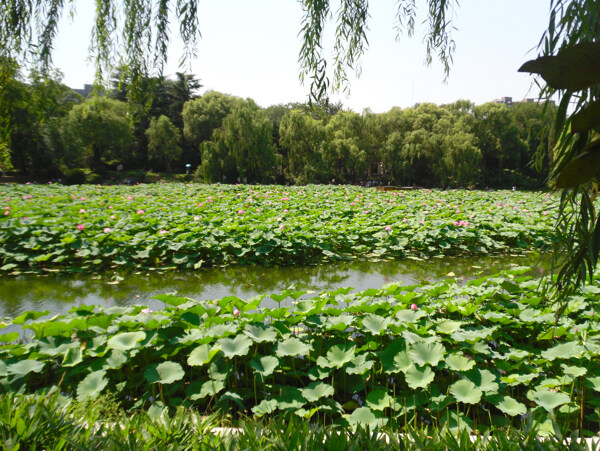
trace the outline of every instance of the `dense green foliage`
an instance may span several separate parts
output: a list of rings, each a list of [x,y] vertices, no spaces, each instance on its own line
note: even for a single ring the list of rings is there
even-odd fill
[[[493,427],[521,427],[523,415],[536,422],[539,434],[554,434],[554,423],[565,433],[576,431],[588,436],[598,432],[600,415],[597,393],[600,389],[600,326],[598,319],[599,286],[588,286],[582,294],[571,298],[566,311],[559,319],[545,297],[545,285],[527,274],[528,268],[515,268],[503,274],[481,278],[461,286],[454,278],[432,285],[403,286],[394,283],[354,294],[349,287],[305,297],[306,292],[291,290],[245,300],[232,296],[210,302],[159,294],[166,307],[154,313],[143,306],[120,307],[74,306],[69,314],[41,318],[46,312],[26,312],[7,324],[20,325],[33,335],[21,342],[17,331],[1,336],[0,390],[29,392],[58,386],[61,392],[80,400],[93,399],[105,391],[113,394],[122,406],[136,408],[188,406],[207,413],[223,411],[233,416],[251,411],[256,417],[278,413],[353,427],[405,426],[476,430],[481,433]]]
[[[146,100],[142,103],[131,94],[132,86],[129,80],[115,81],[109,96],[82,100],[61,84],[58,76],[43,82],[35,73],[29,84],[11,78],[0,114],[11,130],[4,140],[10,158],[0,164],[8,170],[10,164],[23,173],[55,177],[66,176],[73,168],[90,168],[99,174],[98,180],[108,180],[107,171],[123,165],[126,170],[147,169],[182,172],[186,164],[193,166],[197,179],[208,182],[290,183],[358,183],[370,180],[385,184],[436,187],[512,187],[531,188],[543,186],[547,171],[548,161],[538,173],[529,165],[536,152],[546,152],[554,144],[548,133],[549,122],[540,104],[516,103],[509,108],[502,104],[488,103],[477,107],[465,100],[442,106],[424,104],[402,110],[395,108],[386,113],[376,114],[366,111],[360,114],[342,109],[340,105],[325,105],[320,116],[298,104],[279,105],[263,109],[251,101],[211,91],[199,97],[194,94],[200,85],[192,76],[179,74],[177,80],[144,78]]]
[[[175,127],[167,116],[162,115],[157,118],[152,118],[150,125],[146,132],[148,140],[148,153],[149,161],[154,162],[162,163],[168,172],[171,172],[171,163],[181,155],[182,150],[179,144],[181,139],[180,131]]]
[[[402,433],[386,426],[374,431],[359,427],[355,430],[317,424],[295,417],[267,419],[246,418],[233,422],[229,417],[216,415],[204,416],[190,409],[179,408],[171,415],[159,408],[146,411],[127,412],[115,405],[112,397],[101,396],[93,402],[78,402],[52,393],[35,395],[0,395],[0,445],[9,450],[28,448],[63,449],[146,450],[150,449],[173,450],[236,450],[240,449],[263,450],[352,450],[361,451],[367,449],[406,450],[413,449],[444,450],[590,450],[589,446],[579,441],[576,436],[566,437],[538,437],[535,422],[526,423],[522,428],[475,436],[469,435],[466,430],[459,434],[427,428],[408,430]],[[232,424],[232,429],[222,428],[222,424]]]
[[[1,187],[0,195],[0,267],[3,272],[28,268],[39,271],[56,268],[76,268],[94,271],[111,267],[168,267],[191,268],[229,264],[292,264],[346,258],[420,257],[424,256],[503,252],[539,248],[550,244],[554,233],[552,209],[556,200],[548,194],[511,191],[496,192],[449,190],[378,191],[360,187],[326,186],[286,187],[275,186],[154,184],[133,186],[104,186],[18,185]]]

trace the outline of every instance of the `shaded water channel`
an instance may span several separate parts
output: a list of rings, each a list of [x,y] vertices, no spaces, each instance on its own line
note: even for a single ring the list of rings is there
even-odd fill
[[[164,303],[151,299],[158,294],[171,293],[199,300],[216,299],[231,295],[246,298],[259,294],[280,292],[293,285],[298,289],[311,290],[318,292],[343,287],[352,287],[359,291],[371,288],[378,288],[387,283],[400,281],[405,285],[438,280],[454,276],[467,280],[483,275],[492,274],[515,265],[539,267],[539,258],[537,254],[524,255],[432,258],[428,260],[360,261],[340,262],[311,266],[273,267],[237,267],[205,269],[191,272],[165,272],[149,271],[116,275],[73,274],[27,275],[0,278],[0,317],[14,317],[28,310],[62,313],[67,311],[75,304],[97,305],[105,307],[143,304],[155,309],[162,308]],[[265,299],[263,306],[269,306],[270,299]]]

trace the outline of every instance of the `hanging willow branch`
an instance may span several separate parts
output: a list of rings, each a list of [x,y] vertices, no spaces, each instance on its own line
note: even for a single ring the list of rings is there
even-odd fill
[[[91,37],[90,54],[95,64],[97,82],[106,81],[115,67],[127,70],[127,76],[133,86],[151,71],[161,74],[167,61],[168,45],[172,38],[169,26],[170,15],[177,21],[184,48],[180,65],[194,57],[200,35],[198,17],[198,0],[95,0],[95,18]],[[304,14],[300,34],[302,41],[299,59],[301,81],[310,80],[310,98],[318,103],[325,100],[330,90],[349,90],[348,75],[351,70],[360,73],[360,59],[368,46],[367,36],[369,13],[369,0],[336,0],[334,13],[329,0],[300,0]],[[51,67],[53,48],[60,20],[67,6],[76,12],[78,0],[3,0],[0,5],[0,58],[36,64],[43,74]],[[430,62],[435,51],[448,75],[455,43],[451,38],[451,13],[458,0],[423,0],[426,7],[428,30],[424,38],[427,48],[426,62]],[[409,36],[413,35],[417,8],[417,0],[397,0],[397,25],[398,37],[405,28]],[[332,18],[335,23],[335,41],[330,59],[322,43],[326,24]]]

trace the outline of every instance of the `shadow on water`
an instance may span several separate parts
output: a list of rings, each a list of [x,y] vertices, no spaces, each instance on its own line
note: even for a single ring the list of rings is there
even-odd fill
[[[298,289],[318,291],[331,290],[341,287],[352,287],[358,290],[378,288],[387,283],[400,281],[406,285],[430,281],[437,281],[450,276],[467,280],[483,275],[493,274],[514,265],[540,267],[539,256],[535,254],[526,255],[431,258],[427,260],[362,261],[340,262],[312,266],[272,267],[237,267],[205,269],[191,272],[160,272],[156,271],[122,274],[117,278],[113,273],[104,275],[56,274],[44,276],[24,276],[0,278],[0,317],[14,317],[28,310],[40,311],[47,310],[53,313],[62,313],[67,311],[75,304],[97,305],[105,307],[141,304],[157,309],[163,307],[162,302],[152,299],[156,294],[173,293],[199,300],[216,299],[231,295],[247,298],[259,294],[280,292],[293,285]]]

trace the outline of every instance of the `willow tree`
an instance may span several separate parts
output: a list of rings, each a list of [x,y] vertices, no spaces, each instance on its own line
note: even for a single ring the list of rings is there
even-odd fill
[[[561,205],[561,226],[568,239],[563,255],[567,255],[565,270],[561,274],[562,283],[582,282],[587,273],[591,276],[600,252],[600,221],[593,205],[596,178],[600,171],[600,153],[596,136],[597,122],[588,121],[576,128],[571,127],[575,118],[599,117],[600,77],[582,77],[582,74],[600,74],[600,44],[592,44],[600,34],[600,2],[596,0],[550,0],[550,24],[540,43],[539,50],[542,59],[523,67],[524,71],[542,74],[542,95],[548,98],[558,90],[562,98],[556,121],[559,138],[554,154],[554,177],[564,190]],[[153,68],[160,73],[167,59],[167,48],[170,40],[169,17],[176,17],[184,47],[183,59],[193,57],[200,35],[197,12],[198,0],[96,0],[96,13],[91,46],[99,80],[109,73],[115,61],[124,62],[134,83]],[[331,90],[347,89],[348,73],[353,70],[360,72],[360,59],[368,45],[367,36],[369,13],[369,0],[338,0],[334,8],[328,0],[299,0],[304,11],[300,33],[303,42],[299,56],[299,76],[302,81],[310,80],[310,100],[323,100]],[[0,72],[11,66],[3,63],[16,59],[22,61],[31,55],[42,68],[49,67],[59,19],[66,8],[75,10],[78,0],[4,0],[0,6]],[[455,47],[451,32],[453,28],[451,11],[458,6],[458,0],[396,0],[398,34],[413,35],[418,2],[426,7],[427,26],[424,39],[426,46],[426,61],[430,63],[436,54],[448,74]],[[323,45],[324,27],[332,19],[335,24],[335,42],[332,54]],[[560,64],[569,70],[562,80],[557,75]],[[569,117],[567,108],[574,99],[574,112]],[[563,83],[565,78],[579,83]],[[587,43],[587,47],[580,51],[581,45]]]

